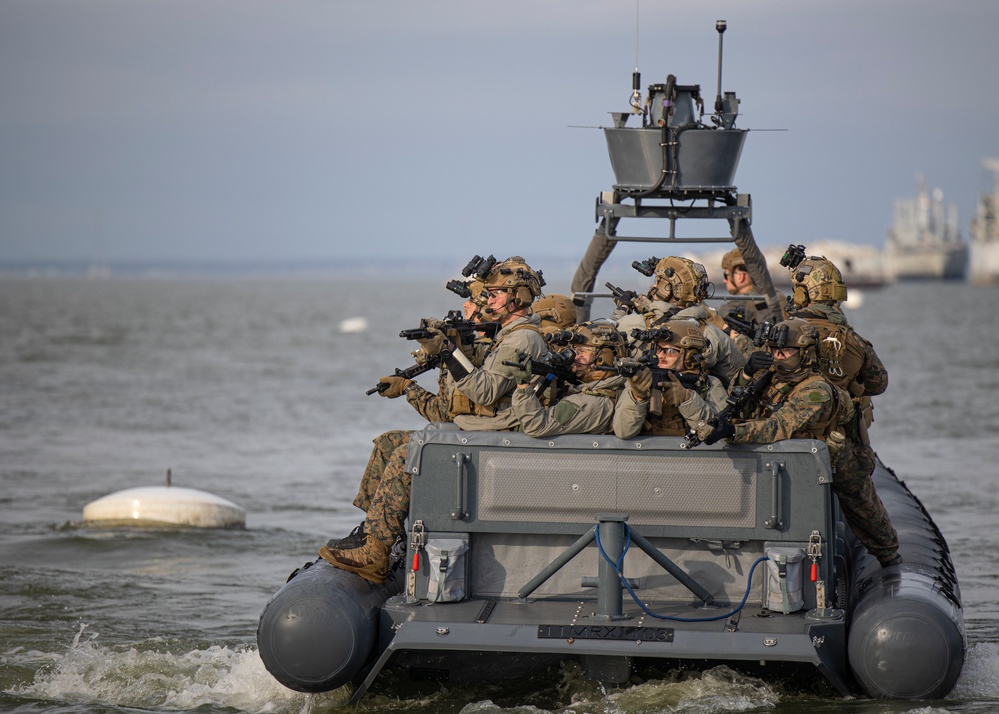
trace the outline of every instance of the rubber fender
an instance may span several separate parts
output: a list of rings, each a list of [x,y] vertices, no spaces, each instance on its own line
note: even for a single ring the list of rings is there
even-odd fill
[[[269,601],[262,612],[257,631],[258,652],[267,670],[283,685],[294,690],[307,693],[330,691],[350,681],[368,661],[377,645],[380,610],[386,599],[402,589],[402,578],[391,576],[382,585],[375,585],[354,574],[342,571],[320,560],[296,573]]]

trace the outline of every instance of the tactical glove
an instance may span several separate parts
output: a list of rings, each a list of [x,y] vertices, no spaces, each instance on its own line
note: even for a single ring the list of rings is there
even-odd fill
[[[392,399],[396,398],[402,395],[407,387],[413,384],[413,380],[398,376],[384,376],[379,378],[379,392],[380,396]],[[382,385],[386,386],[382,389]]]
[[[421,343],[421,349],[429,355],[437,355],[441,353],[448,344],[447,338],[441,331],[430,327],[427,331],[431,333],[431,337],[425,337],[417,338],[417,342]]]
[[[750,376],[763,369],[769,368],[773,363],[773,356],[769,352],[761,351],[754,351],[749,357],[744,368],[744,372]]]
[[[662,392],[663,398],[663,402],[678,407],[689,399],[690,395],[688,389],[683,386],[679,378],[672,372],[668,372],[668,381],[661,382],[659,386]]]
[[[623,291],[621,295],[614,298],[614,302],[617,306],[630,312],[633,307],[633,301],[638,295],[636,292],[628,290],[629,291]]]
[[[705,444],[711,445],[722,439],[726,439],[734,436],[735,428],[731,422],[727,422],[717,427],[703,439]]]
[[[636,402],[642,402],[649,399],[651,393],[652,383],[652,371],[646,367],[640,369],[633,375],[628,378],[629,387],[632,395]]]

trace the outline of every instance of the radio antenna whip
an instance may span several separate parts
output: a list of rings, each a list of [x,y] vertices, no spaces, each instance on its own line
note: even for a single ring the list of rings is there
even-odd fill
[[[633,113],[638,113],[642,111],[641,81],[641,77],[639,69],[639,61],[638,57],[639,51],[639,18],[640,0],[636,0],[636,22],[635,45],[635,69],[633,73],[633,90],[630,103]]]

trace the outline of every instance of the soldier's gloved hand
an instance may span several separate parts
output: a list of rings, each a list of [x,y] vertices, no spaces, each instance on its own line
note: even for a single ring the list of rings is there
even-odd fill
[[[719,426],[714,429],[702,439],[706,445],[711,445],[722,439],[726,439],[734,436],[735,428],[731,422],[727,422]]]
[[[526,384],[530,383],[534,376],[529,370],[527,354],[516,352],[516,360],[519,364],[510,367],[510,376],[519,384]]]
[[[393,399],[402,395],[407,387],[413,384],[413,380],[398,376],[384,376],[379,378],[379,395],[388,398]],[[386,385],[384,389],[381,389],[381,385]]]
[[[668,380],[659,384],[663,395],[663,402],[678,407],[689,399],[690,395],[688,389],[683,386],[679,378],[674,373],[668,372]]]
[[[773,363],[773,357],[771,353],[764,351],[754,351],[749,357],[744,368],[746,374],[751,376],[760,370],[769,368]]]
[[[435,328],[428,328],[428,332],[431,333],[431,337],[425,337],[417,338],[417,342],[421,344],[421,349],[429,355],[437,355],[441,353],[449,342],[443,332]]]
[[[652,383],[652,373],[649,368],[643,367],[637,371],[634,375],[628,377],[629,388],[634,399],[638,402],[642,402],[649,399],[651,393]]]
[[[632,302],[639,296],[636,292],[628,290],[630,291],[623,291],[623,294],[618,297],[614,297],[614,303],[619,307],[631,311],[633,307]]]

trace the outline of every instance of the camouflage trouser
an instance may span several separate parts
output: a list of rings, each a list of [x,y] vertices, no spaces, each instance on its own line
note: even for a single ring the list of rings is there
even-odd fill
[[[373,440],[374,447],[353,504],[366,512],[367,532],[390,548],[398,535],[404,534],[404,524],[409,508],[411,478],[405,467],[409,441],[412,431],[388,431]]]
[[[837,496],[846,521],[857,538],[873,556],[883,563],[895,557],[898,549],[897,533],[873,484],[872,475],[875,464],[874,451],[868,446],[848,440],[836,468],[833,489]]]

